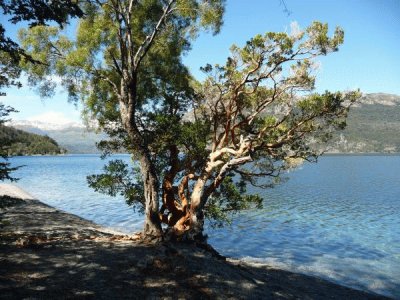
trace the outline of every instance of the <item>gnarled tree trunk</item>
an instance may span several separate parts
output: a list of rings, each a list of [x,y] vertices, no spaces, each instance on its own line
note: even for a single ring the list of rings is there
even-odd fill
[[[203,210],[206,199],[203,198],[204,188],[209,175],[207,167],[202,175],[198,178],[194,187],[191,195],[190,214],[190,228],[187,234],[190,239],[195,240],[204,241],[205,237],[203,233],[204,229],[204,215]]]
[[[164,215],[164,209],[161,210],[160,217],[161,221],[169,226],[169,230],[168,239],[171,235],[173,239],[178,239],[205,242],[204,229],[204,215],[203,210],[206,198],[202,198],[204,187],[208,174],[205,173],[197,179],[195,186],[190,194],[188,183],[190,179],[194,179],[194,174],[188,174],[183,177],[178,187],[172,187],[173,178],[176,174],[176,170],[172,167],[165,178],[163,186],[164,202],[163,207],[168,209],[168,215]],[[175,195],[174,188],[176,188],[178,198],[175,201]]]
[[[143,232],[145,236],[150,237],[158,238],[162,236],[162,230],[158,214],[159,210],[158,195],[158,182],[157,177],[153,168],[147,155],[143,155],[140,159],[140,164],[144,187],[145,207],[145,223]]]
[[[163,234],[160,220],[158,215],[159,211],[159,190],[158,178],[153,164],[150,157],[150,151],[146,145],[145,141],[135,123],[134,116],[134,105],[126,105],[125,101],[120,101],[120,110],[121,118],[132,144],[136,146],[137,155],[139,156],[140,165],[142,178],[144,186],[145,210],[145,223],[143,233],[147,238],[161,238]],[[134,102],[135,93],[131,91],[127,93],[129,98],[129,102]],[[127,86],[123,86],[123,90],[128,90]]]

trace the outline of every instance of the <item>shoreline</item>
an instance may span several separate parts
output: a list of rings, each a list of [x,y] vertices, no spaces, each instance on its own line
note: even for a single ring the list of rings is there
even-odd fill
[[[321,156],[400,156],[400,152],[387,153],[379,152],[371,152],[355,153],[357,152],[351,153],[338,153],[332,152],[328,153],[329,152],[325,153]]]
[[[176,243],[165,243],[151,244],[141,241],[138,235],[129,236],[101,226],[77,216],[58,210],[35,199],[23,190],[11,185],[0,185],[0,299],[24,298],[29,297],[51,299],[61,294],[68,298],[85,298],[107,299],[130,298],[172,298],[269,299],[390,299],[383,296],[348,288],[319,278],[277,269],[264,265],[249,264],[237,259],[222,259],[209,250],[192,244]]]

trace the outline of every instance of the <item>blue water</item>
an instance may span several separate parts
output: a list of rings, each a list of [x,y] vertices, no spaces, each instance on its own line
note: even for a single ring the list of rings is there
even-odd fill
[[[266,263],[275,267],[317,276],[349,286],[382,294],[400,299],[400,156],[327,156],[321,158],[318,164],[306,164],[298,169],[287,174],[288,181],[272,189],[258,191],[265,197],[264,210],[245,212],[234,218],[232,226],[221,229],[208,229],[209,242],[224,255],[243,259],[252,263]],[[142,225],[142,217],[134,213],[132,209],[125,204],[123,198],[111,198],[94,192],[86,186],[86,176],[100,171],[103,163],[96,155],[76,155],[72,156],[14,157],[12,163],[27,165],[14,174],[22,178],[17,184],[42,201],[59,208],[121,231],[130,232],[140,230]],[[122,155],[117,157],[129,161],[129,156]]]

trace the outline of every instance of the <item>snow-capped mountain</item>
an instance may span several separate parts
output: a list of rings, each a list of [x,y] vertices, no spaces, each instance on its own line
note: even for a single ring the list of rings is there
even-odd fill
[[[74,128],[79,128],[83,129],[85,128],[83,124],[76,122],[61,122],[57,123],[53,122],[49,122],[34,120],[13,120],[9,122],[5,125],[18,128],[23,127],[22,129],[26,127],[29,127],[38,129],[42,131],[65,130],[63,129]]]
[[[381,153],[400,152],[400,96],[396,95],[380,93],[367,94],[362,97],[357,104],[351,108],[347,121],[348,125],[346,129],[338,134],[336,140],[333,140],[329,152],[356,153],[381,152]],[[60,146],[68,150],[69,153],[99,153],[95,143],[108,138],[105,134],[98,134],[89,130],[81,123],[72,121],[59,113],[47,113],[31,119],[22,121],[18,120],[9,122],[7,125],[29,132],[43,135],[47,135],[57,141]],[[96,127],[94,122],[92,127]]]

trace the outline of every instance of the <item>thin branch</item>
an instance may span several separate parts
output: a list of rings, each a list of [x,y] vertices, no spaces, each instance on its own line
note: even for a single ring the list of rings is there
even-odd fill
[[[109,51],[109,53],[113,61],[114,66],[119,75],[122,76],[123,74],[121,69],[114,55]]]
[[[161,26],[165,20],[171,12],[171,8],[173,4],[176,0],[170,0],[164,10],[163,13],[155,27],[151,35],[146,37],[146,38],[139,47],[133,59],[134,69],[136,70],[140,64],[140,63],[150,48],[157,34],[160,30]]]
[[[101,74],[101,71],[94,68],[94,70],[88,72],[95,76],[99,76],[99,77],[107,82],[111,87],[118,98],[121,98],[121,96],[118,89],[117,85],[107,76],[103,74]]]

